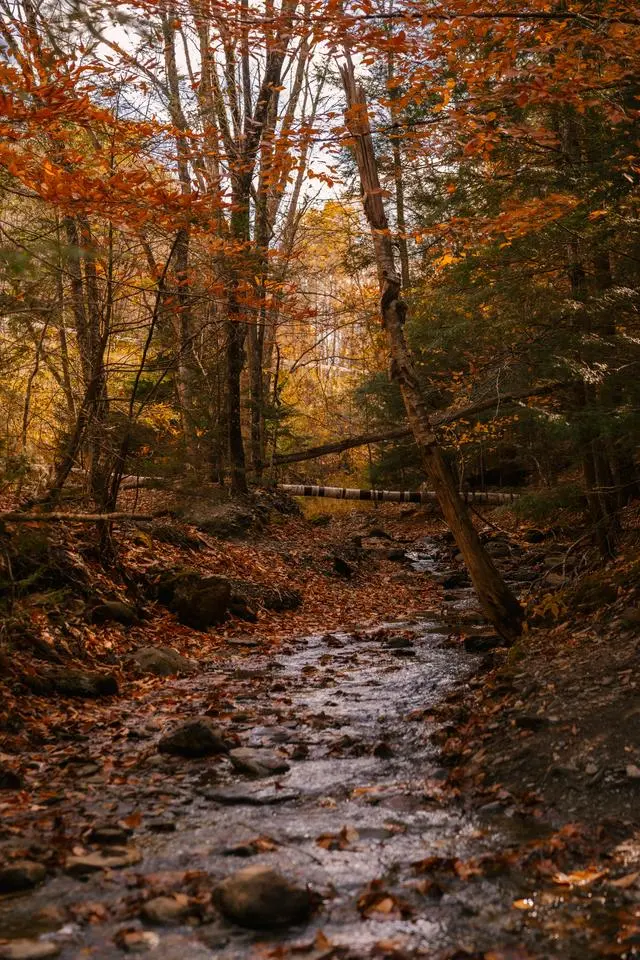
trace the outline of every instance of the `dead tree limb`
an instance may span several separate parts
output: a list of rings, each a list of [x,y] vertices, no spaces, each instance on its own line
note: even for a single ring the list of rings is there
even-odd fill
[[[292,453],[274,456],[274,465],[281,465],[319,458],[328,455],[343,452],[350,449],[374,443],[403,439],[412,436],[413,432],[409,426],[368,434],[358,435],[342,440]],[[493,395],[462,408],[441,413],[434,413],[431,418],[432,424],[437,427],[476,415],[496,405],[506,405],[531,397],[549,394],[563,383],[552,383],[525,389],[511,391],[502,395]]]
[[[118,512],[95,514],[74,514],[61,512],[41,513],[36,514],[18,511],[0,513],[0,523],[7,522],[33,522],[37,523],[58,522],[91,523],[95,522],[146,521],[154,520],[153,515]]]

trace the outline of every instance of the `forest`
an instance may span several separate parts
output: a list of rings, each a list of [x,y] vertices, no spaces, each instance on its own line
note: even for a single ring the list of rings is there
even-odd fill
[[[640,714],[637,701],[640,642],[640,227],[640,6],[622,0],[0,0],[0,959],[111,957],[148,952],[160,958],[520,960],[595,960],[640,957]]]

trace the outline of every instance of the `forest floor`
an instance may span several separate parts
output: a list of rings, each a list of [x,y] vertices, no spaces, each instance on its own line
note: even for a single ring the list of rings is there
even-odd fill
[[[83,595],[50,584],[13,601],[1,640],[0,733],[0,957],[27,960],[50,956],[112,958],[145,951],[162,959],[430,957],[439,960],[587,960],[640,957],[640,706],[639,699],[640,573],[637,514],[629,510],[620,555],[598,567],[570,530],[526,530],[505,514],[482,530],[493,557],[529,608],[531,627],[517,647],[503,650],[482,621],[455,550],[440,523],[422,511],[390,507],[307,519],[273,513],[269,524],[228,541],[170,519],[160,528],[124,527],[118,561],[109,572],[98,566],[90,536],[72,527],[49,534],[61,556],[87,575]],[[284,597],[298,590],[297,609],[264,609],[201,631],[178,622],[172,612],[138,593],[140,583],[159,563],[250,582]],[[53,695],[33,684],[43,671],[79,669],[113,677],[119,693],[90,699]],[[186,658],[182,676],[161,678],[136,671],[130,655],[148,646],[169,647]],[[130,625],[91,622],[96,602],[134,599],[141,617]],[[188,538],[168,536],[172,526]]]

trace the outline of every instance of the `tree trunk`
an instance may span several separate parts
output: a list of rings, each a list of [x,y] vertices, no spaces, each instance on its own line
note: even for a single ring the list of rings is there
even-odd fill
[[[437,442],[427,406],[404,335],[407,306],[401,298],[401,283],[396,271],[393,244],[386,215],[374,152],[366,100],[363,89],[356,81],[352,60],[348,48],[345,52],[346,64],[340,68],[347,101],[345,120],[353,141],[353,148],[361,182],[364,210],[371,228],[381,293],[381,319],[388,338],[392,359],[391,374],[400,387],[410,426],[422,455],[426,473],[440,505],[445,520],[451,531],[462,554],[484,612],[501,636],[513,642],[522,630],[523,611],[484,549]]]

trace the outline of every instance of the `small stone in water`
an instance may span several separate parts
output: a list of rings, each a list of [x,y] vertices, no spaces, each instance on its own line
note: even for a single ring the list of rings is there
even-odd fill
[[[136,864],[142,859],[142,855],[134,846],[126,848],[113,847],[106,851],[96,851],[89,854],[69,857],[66,862],[66,872],[73,876],[81,877],[107,869],[117,869]]]
[[[45,941],[25,939],[14,940],[6,944],[0,944],[0,956],[1,960],[46,960],[46,958],[56,957],[60,952],[60,947],[56,944],[51,942]]]
[[[223,732],[207,717],[203,717],[185,722],[169,733],[162,737],[158,745],[160,753],[167,753],[192,758],[196,758],[228,752],[228,745],[224,738]]]
[[[169,924],[176,923],[185,918],[189,912],[189,902],[187,897],[181,893],[173,897],[167,896],[159,896],[145,903],[142,909],[142,914],[147,921],[157,924]]]
[[[267,777],[277,773],[287,772],[290,768],[288,763],[276,753],[264,749],[239,748],[229,751],[229,757],[234,767],[240,771],[254,777]]]
[[[245,868],[226,878],[214,891],[214,900],[221,911],[226,917],[242,926],[254,929],[271,929],[299,923],[307,919],[311,911],[311,899],[308,890],[295,885],[275,870],[263,866],[257,865]]]

